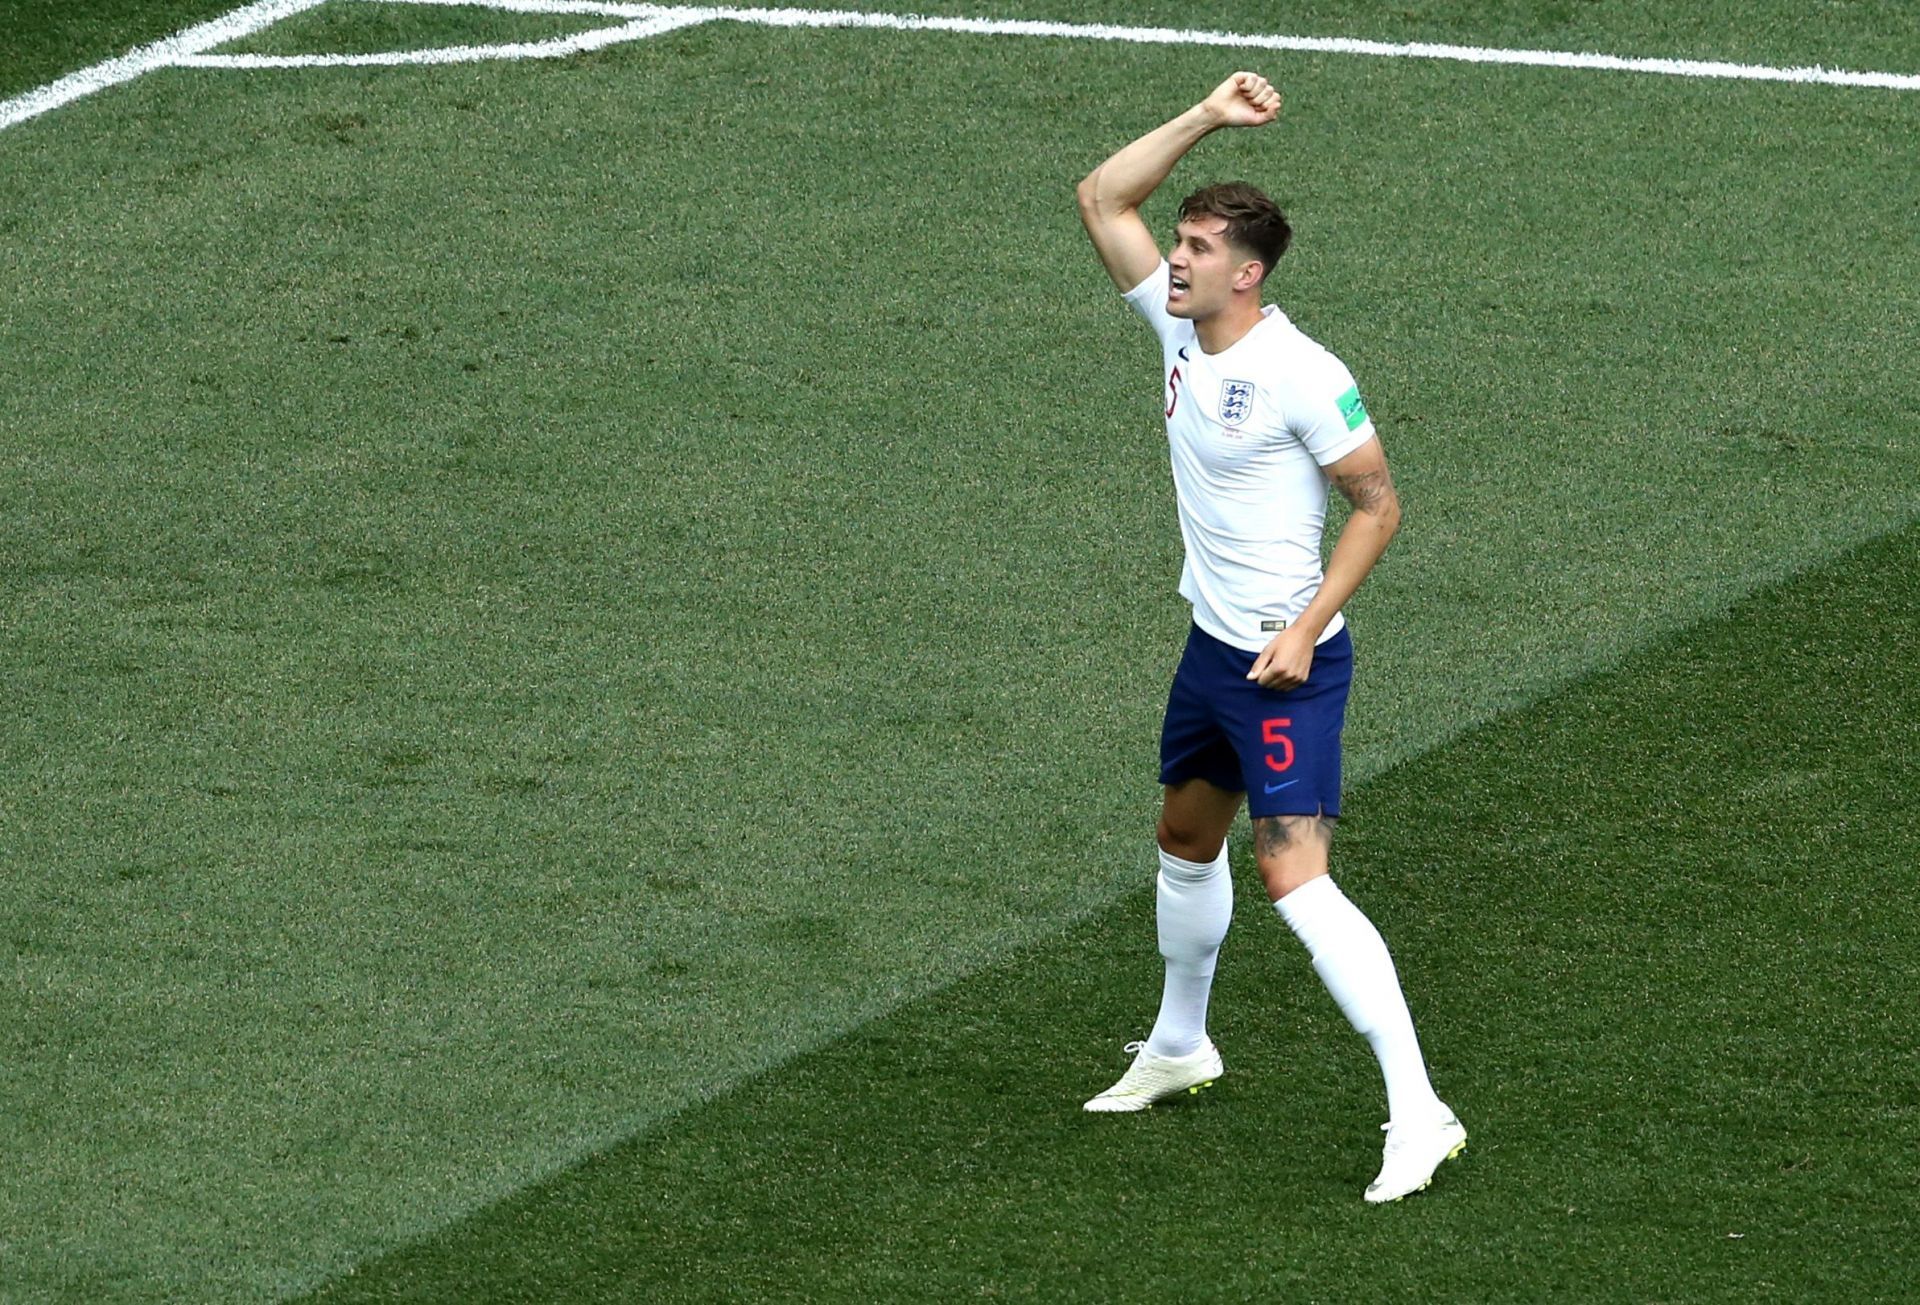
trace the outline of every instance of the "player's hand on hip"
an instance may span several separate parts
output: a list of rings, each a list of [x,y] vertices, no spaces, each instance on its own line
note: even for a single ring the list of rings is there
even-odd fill
[[[1283,95],[1264,78],[1252,72],[1236,72],[1218,87],[1202,102],[1202,106],[1218,125],[1232,127],[1266,126],[1278,117]]]
[[[1315,644],[1301,627],[1291,627],[1276,635],[1259,655],[1248,673],[1247,678],[1258,682],[1264,687],[1285,691],[1302,685],[1310,674]]]

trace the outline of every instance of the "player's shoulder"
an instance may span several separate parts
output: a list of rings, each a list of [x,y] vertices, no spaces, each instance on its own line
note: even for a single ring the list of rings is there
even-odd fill
[[[1273,383],[1283,390],[1300,387],[1318,391],[1330,382],[1339,381],[1352,384],[1351,373],[1337,355],[1302,329],[1278,308],[1271,308],[1257,333],[1264,367]]]
[[[1256,337],[1263,348],[1282,355],[1312,358],[1322,355],[1331,356],[1330,351],[1277,306],[1267,305]]]

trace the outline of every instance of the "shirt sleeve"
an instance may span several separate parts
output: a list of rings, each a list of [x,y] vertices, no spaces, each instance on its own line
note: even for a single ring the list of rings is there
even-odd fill
[[[1123,295],[1124,301],[1145,319],[1161,340],[1165,341],[1180,320],[1167,312],[1169,290],[1169,266],[1163,258],[1153,271],[1138,285]]]
[[[1289,397],[1289,427],[1319,465],[1325,467],[1361,447],[1376,434],[1351,372],[1336,358],[1327,353],[1321,365],[1305,370]]]

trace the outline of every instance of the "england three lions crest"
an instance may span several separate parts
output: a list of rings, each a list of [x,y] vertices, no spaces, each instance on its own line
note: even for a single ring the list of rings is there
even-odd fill
[[[1242,380],[1226,380],[1223,385],[1220,404],[1221,421],[1228,426],[1238,426],[1246,422],[1252,413],[1256,390],[1254,383]]]

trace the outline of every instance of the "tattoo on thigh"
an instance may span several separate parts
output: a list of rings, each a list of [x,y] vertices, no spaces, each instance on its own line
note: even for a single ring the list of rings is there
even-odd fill
[[[1258,855],[1268,855],[1283,852],[1300,840],[1314,839],[1324,844],[1330,843],[1333,829],[1333,820],[1325,816],[1290,815],[1257,818],[1254,822]]]
[[[1266,817],[1254,821],[1258,854],[1265,855],[1285,850],[1291,844],[1291,832],[1288,821],[1282,818]]]

